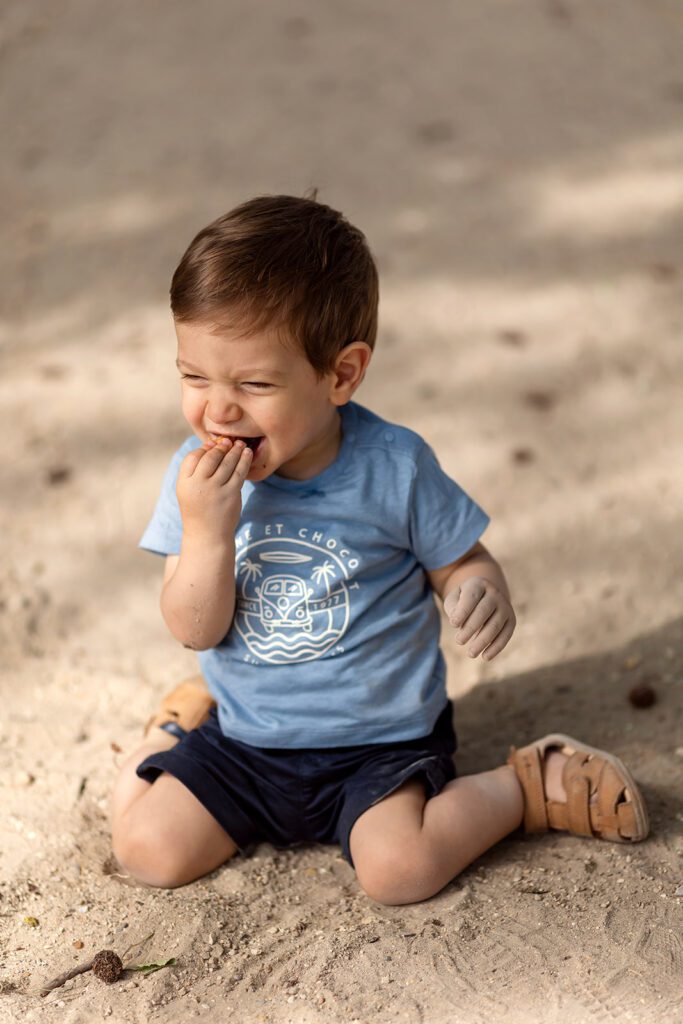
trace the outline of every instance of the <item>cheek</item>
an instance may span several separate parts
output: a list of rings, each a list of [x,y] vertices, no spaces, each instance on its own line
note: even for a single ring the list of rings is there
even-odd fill
[[[181,404],[181,409],[184,416],[187,421],[192,423],[201,420],[204,404],[201,399],[201,395],[194,393],[186,392],[182,395]]]

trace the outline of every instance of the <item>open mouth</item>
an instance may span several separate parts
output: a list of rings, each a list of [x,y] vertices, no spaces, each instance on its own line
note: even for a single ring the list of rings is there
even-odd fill
[[[248,436],[228,435],[220,435],[211,433],[211,436],[214,441],[218,441],[221,437],[225,437],[231,440],[231,441],[242,440],[252,451],[255,454],[261,443],[264,439],[263,435],[247,437]]]

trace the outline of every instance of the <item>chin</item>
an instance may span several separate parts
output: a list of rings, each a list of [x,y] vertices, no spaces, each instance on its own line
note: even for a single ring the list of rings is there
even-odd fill
[[[249,471],[246,479],[253,482],[257,482],[265,479],[272,474],[273,470],[265,465],[263,466],[252,466]]]

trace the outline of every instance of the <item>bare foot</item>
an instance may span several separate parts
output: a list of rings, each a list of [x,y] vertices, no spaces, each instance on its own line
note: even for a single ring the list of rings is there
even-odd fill
[[[551,749],[546,755],[544,760],[545,772],[544,779],[547,798],[555,802],[566,803],[567,797],[562,778],[565,765],[569,757],[555,749]],[[596,803],[597,793],[593,792],[590,797],[590,804]]]
[[[564,767],[568,759],[567,756],[552,748],[546,755],[544,762],[545,771],[544,776],[545,788],[548,799],[554,802],[566,803],[566,792],[563,785],[562,778]]]

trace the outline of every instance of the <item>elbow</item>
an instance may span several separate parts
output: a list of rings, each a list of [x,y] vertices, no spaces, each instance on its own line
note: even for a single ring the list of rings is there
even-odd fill
[[[222,636],[207,635],[196,632],[190,635],[181,629],[173,629],[169,622],[169,629],[174,636],[182,645],[185,648],[199,653],[214,648],[220,643],[223,638]]]
[[[180,637],[177,637],[184,648],[197,652],[201,652],[209,650],[217,646],[222,638],[217,639],[215,642],[205,639],[207,638],[195,639],[184,639]]]
[[[162,594],[160,605],[161,613],[167,627],[176,640],[184,647],[195,652],[207,651],[219,645],[229,631],[230,621],[226,622],[222,616],[205,612],[201,607],[178,607],[177,602],[172,601],[165,590]]]
[[[207,633],[197,628],[188,633],[187,623],[179,622],[171,615],[164,614],[162,609],[163,618],[169,630],[176,640],[185,648],[197,652],[206,651],[218,645],[224,637],[213,633]]]

